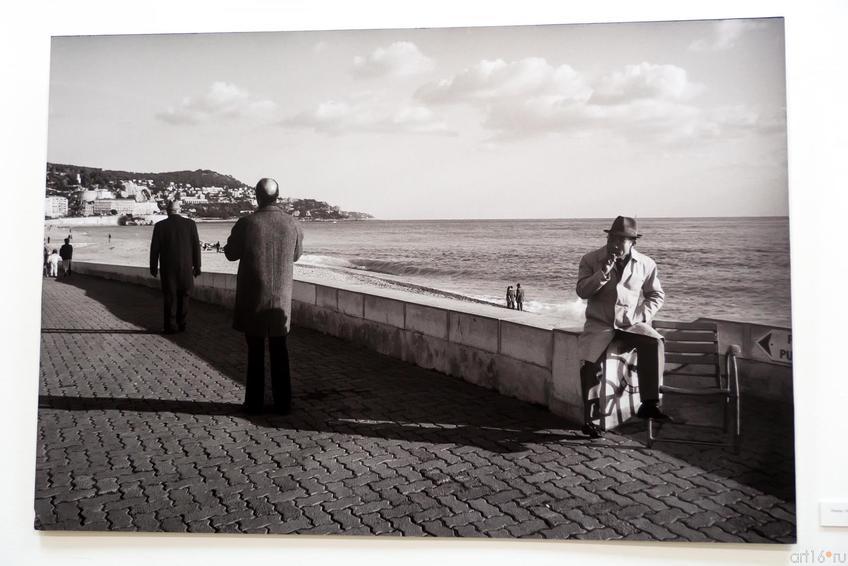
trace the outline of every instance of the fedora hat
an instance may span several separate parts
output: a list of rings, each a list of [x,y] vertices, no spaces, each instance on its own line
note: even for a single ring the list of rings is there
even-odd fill
[[[614,221],[610,229],[603,231],[611,235],[627,237],[628,238],[639,238],[643,235],[638,233],[637,223],[636,219],[628,217],[618,216]]]

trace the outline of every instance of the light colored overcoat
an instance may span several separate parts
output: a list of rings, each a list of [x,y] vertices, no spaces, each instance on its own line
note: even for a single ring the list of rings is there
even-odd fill
[[[581,360],[596,362],[604,352],[612,340],[616,330],[663,339],[661,335],[651,327],[651,321],[663,305],[665,294],[660,283],[655,262],[649,257],[632,248],[629,261],[625,265],[620,279],[616,285],[614,276],[605,278],[601,273],[607,257],[606,246],[582,256],[580,263],[576,290],[579,297],[587,300],[585,328],[578,339],[578,352]]]
[[[301,256],[303,236],[302,229],[297,221],[276,205],[267,205],[259,208],[252,214],[242,218],[234,225],[225,248],[225,255],[230,261],[239,260],[233,327],[249,335],[264,336],[285,336],[290,330],[292,288],[293,284],[293,263]]]

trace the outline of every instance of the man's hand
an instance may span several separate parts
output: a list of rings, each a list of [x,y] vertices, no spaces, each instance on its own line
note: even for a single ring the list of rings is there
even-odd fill
[[[201,273],[201,272],[200,268],[194,268],[193,271],[194,277],[198,277]]]
[[[156,269],[151,269],[150,272],[153,277],[156,278],[158,274],[158,270]]]
[[[615,254],[608,254],[604,264],[602,267],[602,275],[605,277],[609,277],[610,274],[617,258]]]

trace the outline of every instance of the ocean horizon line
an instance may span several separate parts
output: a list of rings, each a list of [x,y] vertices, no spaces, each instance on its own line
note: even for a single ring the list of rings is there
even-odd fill
[[[614,218],[612,215],[608,217],[553,217],[489,218],[384,218],[377,217],[363,220],[368,222],[381,221],[430,222],[467,221],[497,222],[502,221],[548,221],[567,220],[590,221],[608,221]],[[756,220],[769,219],[789,219],[789,215],[742,215],[736,216],[728,215],[725,216],[635,216],[636,220],[720,220],[733,219],[737,220],[750,219]]]

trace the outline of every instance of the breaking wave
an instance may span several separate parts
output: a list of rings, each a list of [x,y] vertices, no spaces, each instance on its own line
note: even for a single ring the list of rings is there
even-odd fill
[[[315,267],[328,267],[359,270],[382,274],[401,276],[408,275],[449,275],[454,276],[467,274],[467,270],[459,269],[449,269],[413,264],[401,261],[354,258],[349,259],[323,255],[307,254],[300,258],[299,263]]]

